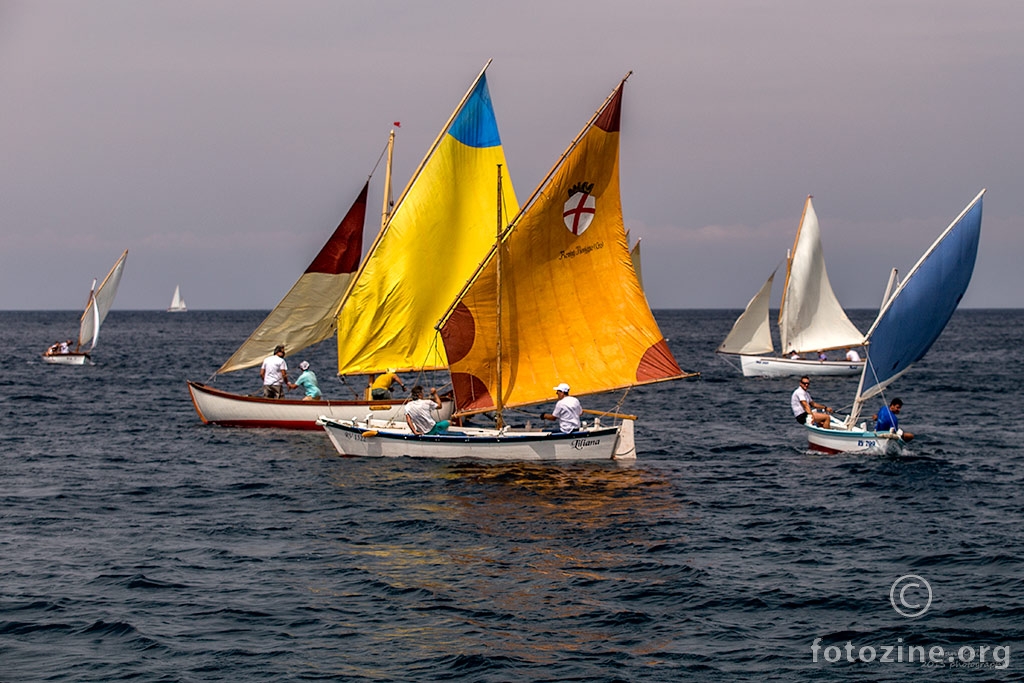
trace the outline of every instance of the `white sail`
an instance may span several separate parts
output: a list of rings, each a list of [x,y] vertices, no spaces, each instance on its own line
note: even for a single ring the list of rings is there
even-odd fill
[[[170,312],[184,312],[188,310],[185,302],[180,293],[180,286],[176,286],[171,303],[167,311]]]
[[[80,330],[78,344],[79,348],[89,344],[90,351],[95,348],[100,327],[111,307],[121,279],[128,251],[125,250],[97,289],[94,279],[93,288],[89,300],[80,320]]]
[[[716,351],[720,353],[750,355],[771,353],[774,349],[770,331],[769,312],[770,297],[775,273],[774,270],[758,293],[751,299],[744,311],[735,322],[730,332]]]
[[[820,228],[811,200],[808,195],[792,252],[787,265],[787,278],[780,309],[779,322],[782,351],[788,353],[794,350],[801,353],[863,345],[864,337],[851,322],[833,292],[826,271],[821,243]]]

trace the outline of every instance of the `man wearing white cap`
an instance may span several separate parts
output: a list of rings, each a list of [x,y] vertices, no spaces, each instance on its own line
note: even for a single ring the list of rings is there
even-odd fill
[[[308,361],[303,361],[298,365],[302,372],[293,384],[288,385],[290,389],[303,388],[305,393],[303,400],[310,401],[316,401],[321,400],[322,396],[315,373],[311,370]]]
[[[557,420],[559,432],[567,433],[579,430],[581,425],[582,406],[578,399],[569,395],[570,388],[568,384],[563,382],[554,387],[558,400],[552,412],[543,414],[542,418],[548,420]]]

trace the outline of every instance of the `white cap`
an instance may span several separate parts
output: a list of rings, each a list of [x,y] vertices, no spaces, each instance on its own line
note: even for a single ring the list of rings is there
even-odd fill
[[[570,386],[566,383],[563,382],[554,387],[554,391],[558,392],[562,392],[568,394],[570,390]]]
[[[310,366],[308,362],[307,361],[303,361],[299,363],[299,368],[302,370],[307,370]]]

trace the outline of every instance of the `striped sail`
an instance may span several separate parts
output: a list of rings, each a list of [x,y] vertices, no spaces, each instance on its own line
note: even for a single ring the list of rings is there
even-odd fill
[[[472,412],[494,408],[500,390],[502,406],[526,405],[551,400],[555,383],[568,382],[577,396],[684,376],[656,324],[633,266],[622,217],[619,181],[619,127],[623,81],[587,125],[503,236],[500,255],[495,247],[440,327],[460,411]],[[487,203],[492,207],[489,225],[495,226],[496,186],[493,167]],[[500,307],[497,301],[500,260]],[[501,313],[499,354],[498,309]]]
[[[435,369],[447,367],[447,357],[436,338],[435,325],[486,254],[493,240],[495,219],[494,178],[496,165],[506,163],[484,72],[480,73],[399,199],[391,217],[368,254],[338,314],[338,374],[376,373],[386,369]],[[512,190],[505,196],[506,210],[513,214],[519,208]]]
[[[935,241],[887,300],[868,333],[867,360],[855,404],[854,419],[864,401],[880,393],[926,354],[945,327],[967,289],[973,273],[980,236],[983,189],[961,214]]]
[[[90,294],[89,301],[80,319],[80,327],[78,344],[79,348],[90,345],[90,350],[96,346],[100,327],[109,312],[115,298],[123,272],[128,251],[125,250],[108,273],[98,288],[94,285],[94,289]]]
[[[362,236],[367,204],[368,180],[352,206],[321,250],[292,288],[248,338],[218,370],[217,375],[259,365],[280,343],[285,346],[287,354],[293,354],[334,335],[337,310],[358,265],[362,250]]]

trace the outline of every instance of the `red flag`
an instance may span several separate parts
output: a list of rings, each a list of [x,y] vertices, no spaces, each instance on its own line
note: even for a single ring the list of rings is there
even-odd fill
[[[396,121],[392,123],[395,127],[400,128],[401,126],[400,122]]]

